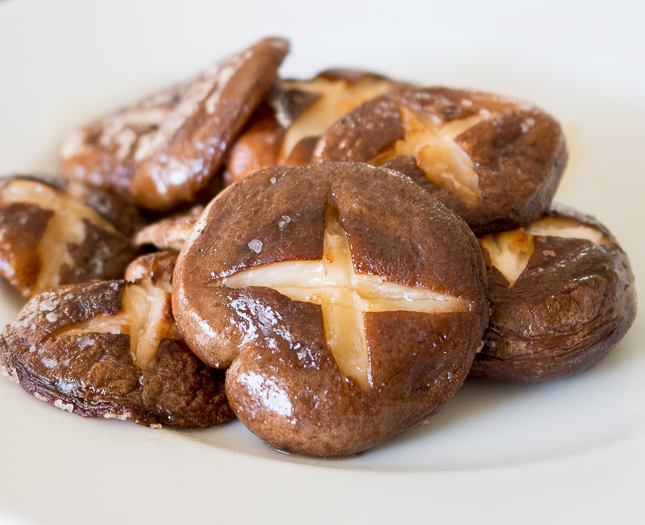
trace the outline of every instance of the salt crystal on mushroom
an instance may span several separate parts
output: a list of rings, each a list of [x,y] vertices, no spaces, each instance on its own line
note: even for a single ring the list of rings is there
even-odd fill
[[[263,245],[262,241],[258,239],[253,239],[248,243],[248,247],[253,251],[258,254],[261,252]]]
[[[41,361],[46,368],[51,369],[56,368],[54,367],[58,366],[58,361],[55,359],[48,358],[44,357]]]
[[[51,298],[53,299],[48,299],[44,301],[40,304],[40,310],[43,311],[51,311],[55,309],[61,301]]]
[[[283,230],[290,221],[291,223],[291,219],[289,216],[285,215],[283,215],[278,223],[280,230]]]

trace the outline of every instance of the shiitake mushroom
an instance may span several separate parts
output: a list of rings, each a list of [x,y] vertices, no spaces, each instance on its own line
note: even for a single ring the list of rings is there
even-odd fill
[[[119,280],[62,286],[34,297],[25,305],[15,322],[8,326],[0,339],[0,358],[4,372],[30,394],[59,408],[86,417],[131,419],[140,424],[157,428],[161,425],[200,428],[220,424],[234,418],[224,394],[224,373],[205,366],[185,345],[175,325],[171,309],[171,277],[177,253],[161,252],[135,260],[127,272],[134,282]]]
[[[178,249],[187,238],[176,273],[174,300],[183,334],[203,363],[229,369],[226,385],[233,409],[251,430],[277,448],[320,457],[348,456],[384,443],[435,413],[462,384],[487,322],[482,261],[467,228],[428,194],[434,195],[478,232],[488,270],[491,315],[482,350],[475,356],[469,377],[517,381],[538,381],[570,376],[593,366],[623,337],[635,318],[635,291],[629,261],[610,233],[594,219],[557,206],[535,221],[548,208],[567,161],[567,151],[559,124],[542,110],[516,100],[475,91],[407,86],[371,73],[343,70],[326,71],[308,82],[282,80],[270,87],[288,45],[281,39],[266,39],[194,80],[89,125],[69,137],[60,160],[66,177],[129,193],[139,206],[163,212],[204,192],[237,135],[246,126],[231,151],[224,177],[228,185],[268,166],[319,163],[318,167],[267,170],[227,191],[203,212],[201,206],[151,225],[136,236],[135,244]],[[0,339],[2,370],[36,397],[82,416],[129,418],[146,425],[211,426],[234,417],[224,395],[224,373],[202,363],[187,347],[173,322],[170,282],[177,253],[163,252],[138,259],[127,269],[126,280],[62,287],[34,297]],[[66,282],[120,277],[135,248],[126,240],[142,222],[133,205],[108,193],[75,183],[45,182],[23,177],[0,182],[0,271],[28,297]],[[405,174],[428,193],[424,194],[390,170],[336,162],[366,162]]]
[[[193,80],[147,98],[134,106],[114,113],[73,132],[64,143],[60,159],[62,173],[66,178],[83,181],[102,187],[129,194],[139,206],[151,210],[166,211],[183,202],[192,200],[198,192],[209,184],[224,160],[228,149],[271,87],[275,79],[277,69],[287,52],[288,44],[284,39],[268,38],[214,66]]]
[[[422,88],[403,86],[366,102],[331,126],[317,143],[311,160],[315,162],[338,161],[355,161],[383,165],[403,155],[412,156],[425,177],[416,179],[419,184],[465,220],[475,233],[482,234],[512,229],[529,223],[539,217],[548,209],[566,164],[568,155],[561,127],[552,117],[532,105],[502,96],[474,91],[445,88]]]
[[[488,93],[439,87],[422,88],[405,85],[365,73],[355,77],[360,80],[345,81],[345,90],[328,88],[328,79],[322,83],[320,98],[299,111],[297,119],[286,119],[288,127],[281,126],[278,112],[263,112],[233,148],[228,169],[229,183],[238,180],[258,168],[285,164],[298,165],[331,161],[368,163],[393,168],[403,156],[414,159],[413,166],[399,165],[421,175],[415,181],[464,219],[475,233],[480,235],[519,227],[537,219],[548,209],[566,164],[568,156],[563,133],[557,121],[543,111],[527,103]],[[292,84],[304,90],[321,81],[316,79],[312,82]]]
[[[480,241],[487,259],[490,306],[491,310],[490,325],[484,337],[485,346],[475,359],[469,377],[485,379],[526,382],[550,380],[575,375],[598,363],[622,338],[630,327],[636,315],[636,295],[633,276],[628,258],[609,231],[595,219],[561,206],[554,206],[546,215],[524,228],[482,237]]]
[[[389,441],[437,412],[463,382],[487,324],[487,305],[484,291],[485,271],[481,250],[465,223],[407,177],[392,171],[363,164],[328,163],[313,166],[273,168],[259,172],[227,188],[207,207],[180,253],[173,279],[173,304],[178,326],[190,347],[204,362],[227,370],[226,392],[234,412],[249,429],[276,448],[311,456],[332,457],[352,455]]]
[[[81,283],[96,279],[110,279],[121,278],[126,267],[136,255],[136,248],[129,237],[144,224],[135,206],[114,194],[75,182],[26,176],[16,176],[0,180],[0,273],[27,298],[62,284]]]

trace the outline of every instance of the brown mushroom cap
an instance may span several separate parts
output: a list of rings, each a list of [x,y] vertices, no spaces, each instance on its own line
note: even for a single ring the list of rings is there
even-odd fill
[[[80,183],[21,176],[0,180],[0,273],[27,298],[62,284],[86,282],[95,279],[112,279],[122,277],[126,266],[135,257],[135,248],[129,237],[143,222],[134,205],[107,191],[90,188]]]
[[[475,233],[481,234],[512,229],[529,223],[543,214],[550,204],[567,161],[567,150],[560,126],[551,116],[528,104],[493,94],[445,88],[418,88],[405,86],[395,89],[377,98],[366,102],[339,120],[325,132],[318,142],[312,158],[314,162],[340,161],[349,162],[365,162],[381,165],[394,161],[401,155],[411,155],[426,177],[415,180],[466,221]]]
[[[167,210],[184,201],[191,201],[197,192],[208,184],[223,162],[227,150],[271,87],[275,79],[276,71],[288,51],[288,43],[283,39],[269,38],[259,42],[247,50],[231,57],[193,80],[148,98],[132,108],[122,110],[75,131],[66,141],[61,151],[61,170],[65,177],[89,182],[94,185],[130,193],[139,206],[152,210]]]
[[[6,372],[28,392],[57,407],[86,417],[131,418],[139,424],[153,426],[207,427],[229,421],[233,416],[224,394],[224,373],[204,366],[185,345],[174,325],[170,308],[170,277],[175,254],[147,255],[144,261],[134,261],[141,277],[136,284],[117,281],[65,286],[37,296],[28,302],[14,323],[7,327],[0,341],[0,357]],[[147,266],[149,273],[141,272]]]
[[[483,260],[475,239],[466,224],[406,177],[392,171],[361,164],[329,163],[315,166],[271,168],[242,180],[226,189],[207,207],[180,254],[173,280],[173,303],[179,328],[191,348],[205,363],[227,368],[227,395],[237,416],[256,434],[277,448],[308,455],[328,457],[351,455],[386,442],[431,416],[453,395],[467,373],[487,322]]]
[[[556,379],[575,375],[598,363],[624,336],[635,318],[636,300],[633,275],[627,257],[608,230],[594,219],[557,205],[540,219],[523,229],[486,236],[480,239],[488,260],[489,297],[491,308],[490,325],[484,338],[485,346],[475,359],[469,377],[487,379],[524,382]]]
[[[192,207],[189,211],[182,213],[178,213],[154,223],[140,230],[134,238],[135,245],[139,246],[150,244],[160,249],[173,249],[179,251],[188,237],[204,209],[201,205]]]
[[[271,90],[264,105],[257,112],[252,122],[240,137],[232,149],[224,179],[228,185],[256,171],[279,165],[305,165],[311,163],[313,151],[320,136],[338,119],[351,111],[363,102],[371,99],[399,84],[380,75],[358,70],[335,69],[322,72],[310,80],[280,80]]]

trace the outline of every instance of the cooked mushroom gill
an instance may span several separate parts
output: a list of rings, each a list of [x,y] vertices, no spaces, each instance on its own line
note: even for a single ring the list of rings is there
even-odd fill
[[[284,139],[279,159],[279,164],[284,164],[296,144],[306,137],[317,136],[321,135],[342,116],[350,112],[362,103],[388,91],[394,86],[393,82],[385,79],[373,76],[366,76],[356,82],[352,82],[346,79],[333,79],[320,76],[309,82],[295,81],[283,81],[283,86],[288,89],[297,89],[319,95],[319,98],[299,115],[289,128]]]
[[[400,155],[412,155],[429,180],[441,187],[454,192],[463,199],[480,200],[481,196],[478,178],[474,168],[473,162],[466,152],[455,140],[458,136],[491,116],[489,111],[483,111],[478,114],[445,123],[414,111],[404,105],[400,105],[401,118],[405,133],[405,138],[396,142],[388,151],[384,152],[370,163],[377,165],[382,165]]]
[[[480,243],[489,253],[492,265],[502,273],[509,283],[509,289],[513,286],[526,267],[534,252],[536,236],[568,238],[588,240],[595,244],[604,245],[611,245],[611,240],[599,230],[593,227],[582,224],[578,221],[567,217],[545,217],[534,222],[525,228],[497,234],[487,235],[480,239]]]
[[[41,267],[36,280],[26,295],[32,296],[61,284],[60,268],[65,265],[73,269],[76,265],[70,252],[70,247],[82,245],[88,234],[86,221],[129,245],[129,240],[112,224],[87,205],[84,200],[86,189],[83,185],[71,182],[61,189],[50,186],[42,182],[25,178],[17,178],[7,182],[0,193],[0,208],[14,204],[32,204],[41,209],[53,212],[48,222],[37,249]],[[89,263],[93,263],[102,267],[103,260],[110,253],[101,253]],[[103,249],[109,251],[108,247]]]
[[[401,285],[373,275],[357,274],[354,270],[349,240],[335,209],[329,205],[326,209],[323,259],[314,261],[290,261],[265,265],[236,273],[221,280],[219,284],[232,288],[263,286],[274,289],[293,300],[313,303],[321,306],[326,340],[343,376],[351,378],[364,386],[373,385],[365,333],[364,312],[403,311],[433,313],[464,312],[471,306],[466,300],[420,288]]]

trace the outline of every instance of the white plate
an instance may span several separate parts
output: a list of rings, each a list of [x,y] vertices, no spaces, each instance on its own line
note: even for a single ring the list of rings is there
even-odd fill
[[[40,402],[6,380],[0,382],[0,523],[189,523],[193,522],[376,523],[411,521],[496,523],[645,523],[645,511],[639,500],[645,488],[645,383],[644,322],[639,318],[625,339],[599,366],[576,378],[539,385],[468,383],[430,424],[416,429],[386,447],[353,459],[322,462],[284,455],[269,449],[237,422],[222,428],[193,432],[155,431],[129,423],[81,419]],[[198,0],[169,3],[152,0],[103,2],[2,0],[0,4],[0,173],[56,172],[56,152],[65,133],[74,126],[181,79],[268,34],[286,35],[292,42],[292,52],[282,70],[285,75],[305,77],[328,66],[360,66],[403,79],[496,91],[536,102],[563,121],[572,157],[557,199],[597,216],[614,232],[632,259],[641,297],[645,263],[641,229],[645,223],[643,163],[645,108],[645,41],[639,24],[645,19],[643,2],[613,2],[609,13],[590,3],[541,2],[528,9],[502,0],[483,3],[375,2],[355,5],[343,0],[322,3],[239,1],[222,4]],[[1,286],[0,323],[10,323],[23,301],[4,282]]]

